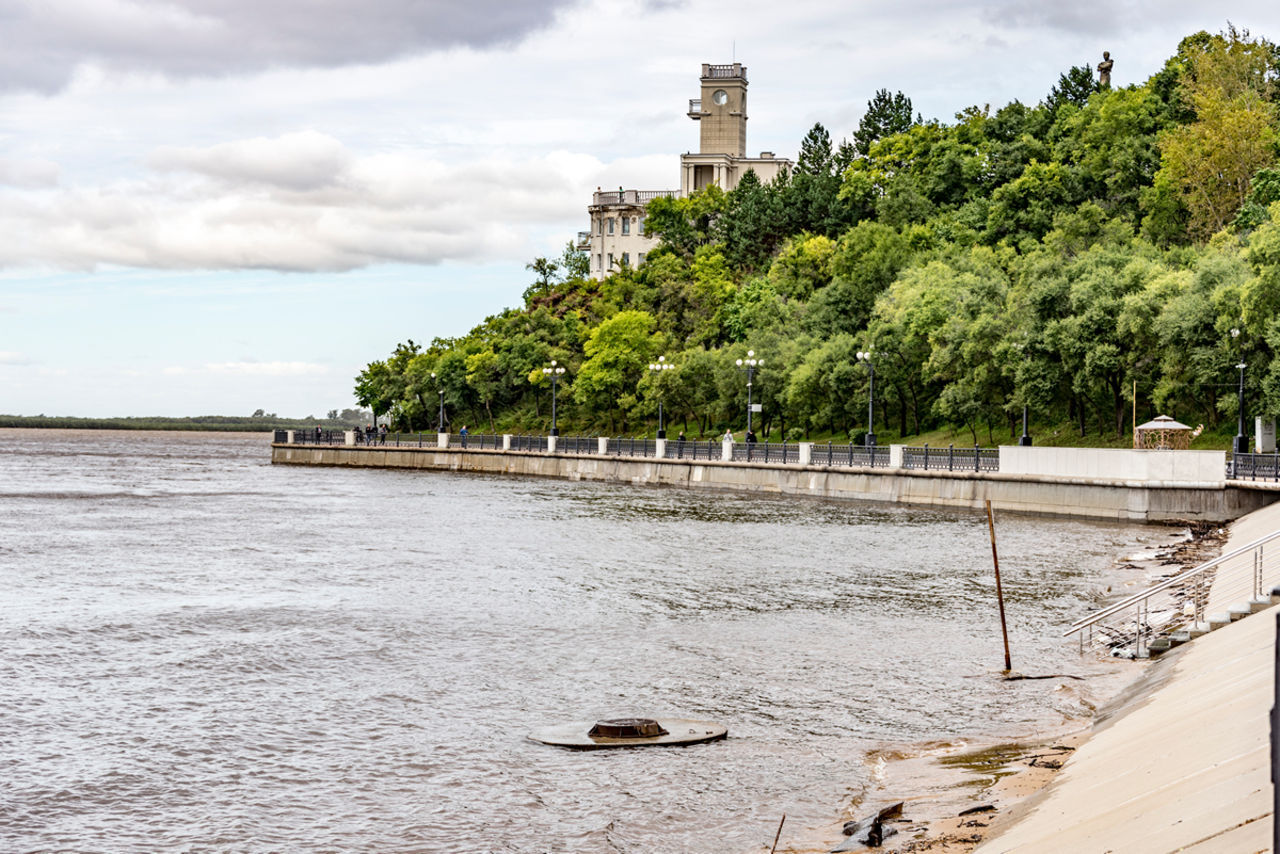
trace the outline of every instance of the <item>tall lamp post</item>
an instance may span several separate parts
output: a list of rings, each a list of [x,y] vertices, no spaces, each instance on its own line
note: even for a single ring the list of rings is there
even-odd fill
[[[1234,454],[1245,454],[1249,453],[1247,436],[1245,434],[1244,409],[1244,370],[1247,364],[1242,360],[1235,366],[1239,372],[1238,399],[1238,430],[1234,442]],[[1231,328],[1230,333],[1234,341],[1239,339],[1240,332],[1239,328]]]
[[[674,366],[665,361],[665,356],[659,356],[657,362],[648,364],[648,369],[654,374],[655,379],[661,376],[662,372],[672,369]],[[665,434],[663,412],[663,401],[660,387],[658,390],[658,429],[656,438],[661,439],[665,439]]]
[[[752,417],[753,407],[752,402],[753,378],[755,368],[764,366],[764,360],[755,358],[754,350],[748,350],[746,359],[736,359],[736,365],[747,373],[748,404],[747,417],[747,432],[752,434]]]
[[[558,436],[557,419],[557,387],[558,379],[564,374],[566,369],[562,366],[558,366],[556,360],[552,360],[549,367],[544,367],[542,370],[544,374],[549,376],[552,382],[553,389],[552,424],[550,432],[550,436]]]
[[[1031,446],[1033,443],[1028,431],[1028,406],[1024,397],[1024,401],[1022,409],[1022,435],[1018,441],[1019,446]],[[1020,342],[1014,345],[1020,355],[1025,358],[1025,345]]]
[[[865,438],[865,445],[871,447],[876,445],[876,437],[874,431],[874,364],[872,360],[873,351],[858,351],[856,355],[857,360],[866,363],[870,372],[868,411],[868,428]]]
[[[438,422],[438,433],[443,433],[445,429],[444,424],[443,399],[444,393],[443,387],[438,380],[437,375],[434,371],[430,376],[436,383],[439,397]]]

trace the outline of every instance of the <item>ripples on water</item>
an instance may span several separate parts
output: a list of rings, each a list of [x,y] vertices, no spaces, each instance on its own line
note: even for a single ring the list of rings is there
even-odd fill
[[[1083,689],[1046,682],[1001,683],[992,676],[1003,663],[984,516],[969,513],[525,479],[271,466],[266,436],[0,430],[0,850],[140,851],[625,852],[746,850],[769,844],[781,812],[793,823],[826,824],[868,781],[862,753],[876,743],[1032,732],[1081,712]],[[1080,614],[1113,558],[1151,533],[1142,527],[1007,516],[997,523],[1015,666],[1027,672],[1085,672],[1092,666],[1058,638],[1062,627]],[[712,718],[730,727],[730,740],[691,748],[578,754],[525,741],[526,732],[549,724],[631,714]]]

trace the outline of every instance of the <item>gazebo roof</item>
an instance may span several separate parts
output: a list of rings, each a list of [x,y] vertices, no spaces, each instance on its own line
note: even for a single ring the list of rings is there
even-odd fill
[[[1150,421],[1136,427],[1139,430],[1191,430],[1192,428],[1187,425],[1176,421],[1168,416],[1161,415]]]

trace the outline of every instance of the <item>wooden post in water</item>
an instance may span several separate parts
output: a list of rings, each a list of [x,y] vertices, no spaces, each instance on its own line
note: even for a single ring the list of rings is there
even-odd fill
[[[985,503],[991,543],[996,584],[1004,646],[1004,659],[1006,672],[1012,669],[1005,613],[1000,575],[996,542],[991,504],[989,499]]]
[[[780,822],[770,854],[775,854],[777,845],[780,838],[781,831],[785,822],[786,815],[783,814]]]

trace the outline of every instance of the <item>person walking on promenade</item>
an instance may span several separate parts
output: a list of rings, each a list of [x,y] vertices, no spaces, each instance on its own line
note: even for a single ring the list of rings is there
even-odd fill
[[[378,435],[379,440],[379,444],[385,445],[388,431],[387,423],[381,425]]]
[[[757,439],[756,435],[752,430],[748,430],[743,440],[748,443],[756,443]]]
[[[723,442],[734,443],[734,437],[731,430],[727,429],[722,439]]]
[[[467,447],[467,443],[469,432],[467,427],[464,423],[461,428],[459,433],[461,440],[461,444],[464,449]]]

